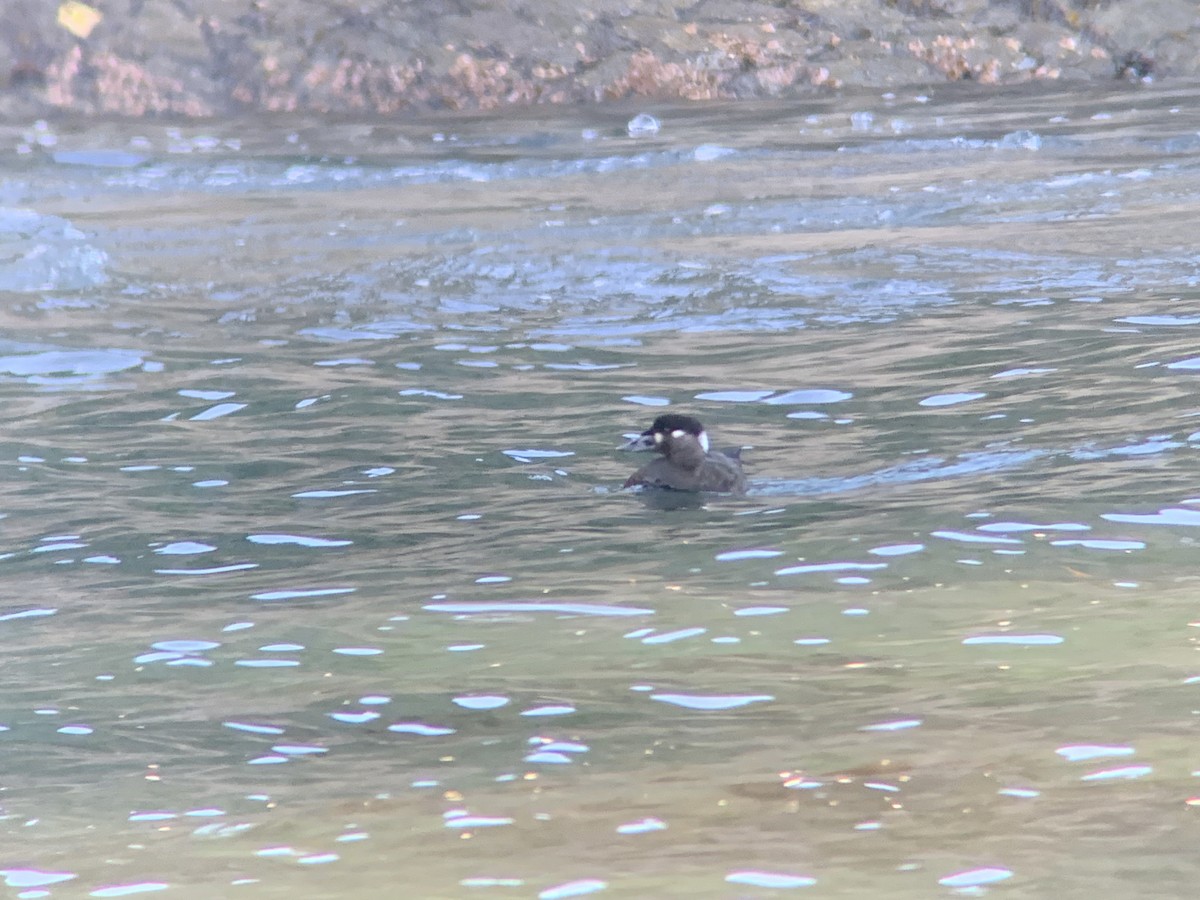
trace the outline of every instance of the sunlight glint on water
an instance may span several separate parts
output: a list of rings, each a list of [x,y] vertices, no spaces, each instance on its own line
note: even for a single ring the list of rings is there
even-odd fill
[[[3,874],[7,886],[36,891],[60,883],[108,897],[168,888],[173,896],[391,896],[401,882],[416,896],[749,896],[744,890],[923,899],[945,889],[1078,896],[1189,896],[1194,844],[1178,819],[1200,800],[1189,764],[1196,678],[1195,626],[1198,274],[1189,218],[1200,189],[1195,95],[1159,87],[1115,92],[824,99],[807,106],[657,108],[658,133],[631,139],[625,122],[640,110],[580,110],[552,117],[448,119],[397,126],[405,141],[333,124],[257,132],[240,123],[177,132],[112,125],[59,134],[58,152],[4,172],[0,394],[8,421],[2,442],[7,697],[0,719],[7,756]],[[631,462],[614,448],[665,408],[699,414],[719,447],[744,445],[752,487],[745,497],[652,497],[619,491]]]

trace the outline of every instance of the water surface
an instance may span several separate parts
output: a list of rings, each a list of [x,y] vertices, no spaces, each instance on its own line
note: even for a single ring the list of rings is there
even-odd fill
[[[1200,182],[1200,97],[1191,89],[1122,87],[1112,92],[858,95],[798,104],[657,108],[658,132],[629,136],[637,108],[367,125],[281,119],[186,128],[39,124],[0,133],[2,495],[6,657],[3,875],[14,896],[373,896],[650,897],[1192,896],[1195,880],[1196,543],[1200,307],[1194,229]],[[747,446],[749,495],[670,504],[618,489],[635,460],[613,449],[666,407],[702,416],[718,446]]]

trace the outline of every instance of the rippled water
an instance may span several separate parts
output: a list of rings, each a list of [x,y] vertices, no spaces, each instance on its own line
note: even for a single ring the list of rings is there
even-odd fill
[[[120,896],[160,888],[175,896],[661,897],[860,896],[1191,897],[1195,882],[1197,580],[1200,315],[1195,229],[1200,179],[1200,95],[1189,89],[1123,88],[1112,93],[955,93],[658,110],[658,133],[629,137],[630,108],[366,126],[281,120],[187,128],[42,124],[0,132],[2,490],[4,833],[0,870],[14,896]],[[747,445],[750,494],[678,503],[618,490],[633,462],[613,448],[667,406],[702,416],[719,446]]]

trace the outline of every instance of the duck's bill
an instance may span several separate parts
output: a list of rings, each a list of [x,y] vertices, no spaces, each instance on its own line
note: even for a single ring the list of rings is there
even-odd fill
[[[651,433],[643,433],[634,435],[624,435],[629,439],[625,444],[621,445],[618,449],[630,451],[649,451],[655,449],[655,444]]]

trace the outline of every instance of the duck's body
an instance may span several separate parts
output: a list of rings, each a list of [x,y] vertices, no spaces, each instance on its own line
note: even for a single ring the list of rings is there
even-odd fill
[[[656,418],[650,428],[627,443],[623,449],[655,451],[663,455],[639,469],[626,480],[624,487],[642,486],[694,492],[743,493],[747,486],[740,460],[740,450],[731,452],[711,451],[704,426],[693,417],[679,414],[665,414]]]

